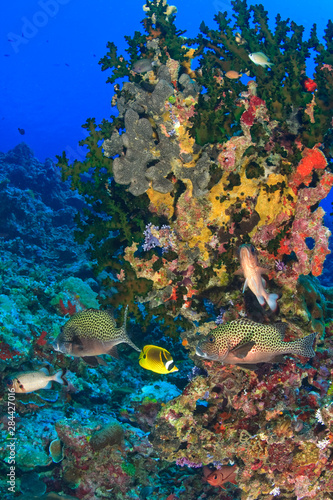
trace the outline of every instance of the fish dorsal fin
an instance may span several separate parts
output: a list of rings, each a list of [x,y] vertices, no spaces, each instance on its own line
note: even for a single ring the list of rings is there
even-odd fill
[[[128,309],[129,308],[128,303],[125,309],[124,317],[123,326],[124,331],[126,332],[126,325],[127,321]]]
[[[274,326],[278,331],[280,334],[282,340],[284,339],[286,330],[287,330],[288,326],[289,325],[285,322],[278,322],[274,324]]]
[[[112,346],[110,350],[106,353],[117,359],[119,359],[119,355],[118,353],[117,346],[115,345],[113,346]]]
[[[241,318],[234,320],[233,320],[229,323],[231,324],[239,325],[238,324],[252,325],[254,326],[258,324],[252,320],[246,317],[242,318]]]
[[[117,333],[118,338],[116,343],[118,344],[123,342],[128,344],[129,345],[138,352],[142,352],[141,351],[131,340],[128,335],[126,330],[126,326],[128,311],[128,304],[125,309],[123,325],[119,328],[117,328]],[[113,356],[115,356],[109,351],[107,352]]]
[[[243,268],[240,268],[234,272],[234,275],[243,275],[244,273],[242,269]]]
[[[42,367],[39,371],[40,372],[48,376],[49,376],[49,372],[47,368],[46,367]]]
[[[238,345],[230,351],[234,356],[240,359],[244,359],[255,344],[255,342],[253,341],[249,341],[247,342],[243,343],[245,344]]]

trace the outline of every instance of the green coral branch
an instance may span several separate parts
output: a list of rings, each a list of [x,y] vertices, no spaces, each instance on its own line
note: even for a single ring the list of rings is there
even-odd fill
[[[268,15],[261,4],[249,7],[245,0],[237,0],[232,3],[235,21],[233,24],[227,17],[227,13],[219,13],[214,19],[218,25],[218,30],[209,29],[203,22],[200,27],[201,32],[196,39],[191,40],[191,44],[197,46],[195,55],[200,56],[200,67],[198,81],[208,92],[207,106],[203,108],[200,99],[196,108],[197,114],[193,120],[195,131],[191,134],[196,137],[202,135],[199,130],[208,123],[209,130],[205,134],[208,142],[223,142],[229,138],[227,130],[230,126],[230,118],[235,112],[235,104],[231,104],[228,114],[223,117],[223,123],[218,125],[214,121],[218,96],[222,92],[241,91],[239,81],[225,81],[222,88],[216,77],[216,69],[220,68],[226,72],[231,69],[242,72],[249,69],[251,77],[254,77],[258,88],[258,95],[266,101],[267,108],[274,118],[280,122],[280,127],[285,130],[289,115],[299,109],[299,137],[309,147],[324,140],[323,130],[328,130],[331,114],[328,109],[332,102],[333,94],[331,83],[333,76],[331,71],[321,71],[324,63],[328,69],[333,61],[332,49],[333,24],[329,21],[325,34],[326,47],[319,43],[315,25],[313,26],[308,40],[303,40],[304,28],[288,19],[283,21],[279,14],[276,18],[276,25],[273,33],[268,26]],[[310,48],[317,52],[315,60],[317,64],[315,78],[318,88],[313,111],[310,107],[312,95],[304,86],[307,61],[310,57]],[[249,53],[263,52],[274,65],[270,69],[256,65],[249,59]],[[237,40],[235,35],[238,28],[242,41]],[[233,120],[237,128],[237,119]],[[310,117],[313,112],[314,119]],[[229,122],[229,127],[224,125]]]
[[[113,42],[108,42],[107,45],[108,51],[104,57],[100,59],[99,63],[102,71],[106,71],[108,69],[112,69],[112,75],[107,79],[107,83],[114,83],[117,79],[122,78],[126,76],[130,77],[130,63],[122,56],[117,56],[117,48]]]

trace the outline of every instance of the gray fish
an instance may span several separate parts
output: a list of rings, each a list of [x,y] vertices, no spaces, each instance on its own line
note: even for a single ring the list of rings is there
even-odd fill
[[[312,345],[317,333],[313,333],[299,340],[288,342],[283,341],[284,335],[287,325],[286,323],[278,323],[274,325],[266,325],[258,323],[248,319],[240,319],[221,325],[217,328],[212,330],[206,339],[200,342],[196,349],[196,354],[204,358],[212,360],[220,361],[226,364],[249,365],[264,362],[279,362],[283,361],[282,355],[287,354],[293,354],[311,358],[315,355]]]
[[[100,364],[105,364],[101,359],[97,358],[98,355],[107,354],[118,357],[116,346],[121,343],[126,343],[140,353],[140,349],[130,340],[126,332],[126,322],[128,309],[128,305],[125,310],[124,321],[123,325],[119,329],[112,315],[109,311],[90,308],[78,313],[74,314],[62,328],[60,333],[55,342],[54,346],[56,350],[75,357],[81,357],[84,361],[93,366]]]

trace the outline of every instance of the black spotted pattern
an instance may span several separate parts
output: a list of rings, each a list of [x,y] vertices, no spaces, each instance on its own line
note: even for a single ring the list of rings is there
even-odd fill
[[[94,339],[103,342],[108,342],[115,339],[127,338],[124,328],[117,328],[115,321],[111,314],[106,311],[89,308],[72,316],[64,326],[62,330],[63,340],[69,342],[73,341],[75,338]]]
[[[292,342],[284,342],[279,331],[275,326],[260,324],[248,319],[239,319],[222,325],[212,330],[204,341],[200,345],[200,349],[210,357],[218,357],[222,359],[235,347],[250,341],[254,341],[256,345],[252,348],[252,352],[279,354],[297,354],[312,357],[314,353],[311,346],[316,334],[312,334],[302,339]]]

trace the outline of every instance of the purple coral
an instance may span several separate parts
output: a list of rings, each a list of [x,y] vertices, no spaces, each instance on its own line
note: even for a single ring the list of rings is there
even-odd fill
[[[277,271],[284,271],[286,267],[286,266],[283,262],[279,260],[275,260],[275,267]]]
[[[144,233],[145,240],[143,244],[143,248],[145,252],[157,246],[160,246],[160,243],[158,239],[151,233],[152,229],[158,229],[150,223],[146,226]]]
[[[149,223],[146,227],[144,233],[145,240],[143,244],[143,250],[146,251],[156,247],[162,247],[162,254],[171,249],[175,248],[175,234],[168,225],[164,225],[160,228]]]
[[[207,371],[199,367],[195,366],[194,366],[191,371],[187,376],[188,380],[191,381],[198,376],[203,376],[207,377],[208,375]]]
[[[219,314],[216,318],[215,323],[218,325],[222,324],[224,321],[223,317],[226,311],[224,308],[220,308],[220,310]]]

